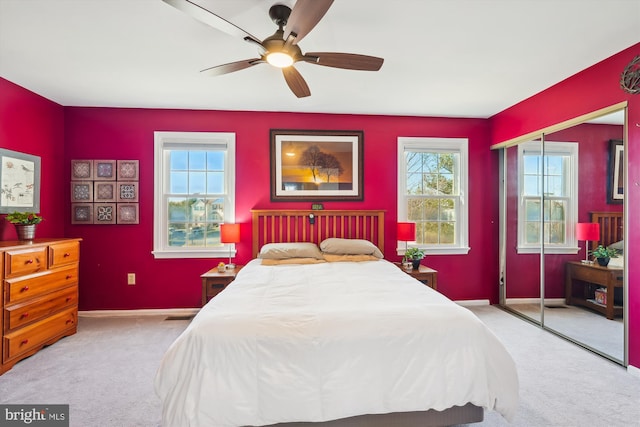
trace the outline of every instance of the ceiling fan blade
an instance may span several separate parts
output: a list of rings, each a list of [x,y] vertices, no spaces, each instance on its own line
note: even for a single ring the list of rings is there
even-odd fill
[[[301,40],[313,29],[326,13],[332,4],[334,0],[297,0],[292,10],[287,22],[284,35],[285,41],[292,32],[296,37],[293,43],[296,44]]]
[[[378,71],[381,67],[385,59],[377,57],[364,55],[346,53],[326,52],[307,52],[301,60],[319,65],[338,68],[354,70],[374,71]]]
[[[247,68],[265,62],[259,58],[249,59],[220,65],[208,68],[200,71],[210,76],[217,76],[226,74],[242,70]]]
[[[161,0],[166,3],[202,22],[210,26],[233,36],[239,37],[247,41],[249,41],[262,45],[261,41],[259,39],[230,22],[205,8],[189,0]]]
[[[302,76],[293,66],[290,66],[282,69],[285,80],[287,84],[294,94],[299,98],[310,96],[311,94],[310,90],[306,82]]]

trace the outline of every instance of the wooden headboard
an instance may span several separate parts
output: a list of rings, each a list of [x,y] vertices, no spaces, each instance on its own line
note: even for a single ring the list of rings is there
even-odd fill
[[[591,251],[599,245],[607,246],[618,241],[623,240],[624,233],[623,222],[623,212],[590,212],[591,222],[600,223],[600,238],[598,242],[591,242]]]
[[[253,257],[257,257],[260,249],[264,244],[271,243],[294,242],[311,242],[319,244],[325,239],[331,237],[362,239],[371,240],[384,254],[384,211],[380,210],[252,210],[252,251]],[[313,215],[313,224],[311,219],[310,215]]]

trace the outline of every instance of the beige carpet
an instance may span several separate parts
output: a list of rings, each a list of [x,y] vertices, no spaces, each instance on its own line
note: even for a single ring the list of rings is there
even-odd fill
[[[78,334],[64,339],[16,365],[13,369],[0,377],[0,403],[23,404],[70,404],[70,425],[76,427],[158,427],[161,419],[161,405],[153,390],[153,378],[162,355],[174,339],[189,323],[185,320],[167,320],[163,317],[149,316],[138,318],[80,318]],[[473,426],[568,426],[635,426],[640,418],[640,378],[630,375],[624,368],[555,336],[495,307],[483,306],[471,308],[501,339],[516,361],[520,378],[520,406],[513,424],[508,424],[498,413],[486,411],[485,421]]]
[[[559,305],[544,308],[544,322],[545,326],[557,332],[581,343],[622,363],[624,359],[624,326],[622,318],[608,319],[600,313],[581,307],[575,306]],[[541,317],[539,304],[510,304],[509,308],[539,322]]]

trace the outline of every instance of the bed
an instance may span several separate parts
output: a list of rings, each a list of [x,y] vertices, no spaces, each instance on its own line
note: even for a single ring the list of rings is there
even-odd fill
[[[622,269],[624,266],[624,246],[623,242],[624,234],[623,212],[604,212],[594,211],[590,213],[591,222],[599,224],[600,235],[598,241],[591,241],[591,250],[593,250],[599,245],[616,249],[620,256],[611,259],[609,264],[611,268],[617,268]]]
[[[396,265],[383,259],[364,259],[365,254],[341,254],[355,260],[326,261],[264,265],[270,244],[291,243],[298,251],[300,241],[326,249],[321,256],[335,248],[325,242],[369,244],[376,250],[384,248],[384,211],[253,211],[254,254],[260,254],[241,270],[233,283],[204,306],[181,336],[174,342],[163,357],[154,386],[163,403],[163,426],[223,426],[266,425],[291,426],[411,426],[446,425],[482,421],[484,408],[496,410],[510,421],[518,404],[518,381],[514,362],[501,343],[475,315],[401,271]]]

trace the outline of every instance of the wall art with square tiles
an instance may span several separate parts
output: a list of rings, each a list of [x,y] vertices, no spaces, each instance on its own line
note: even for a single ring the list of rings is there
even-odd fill
[[[71,202],[72,224],[139,224],[139,209],[138,205],[139,197],[139,160],[110,160],[80,159],[71,161]]]

